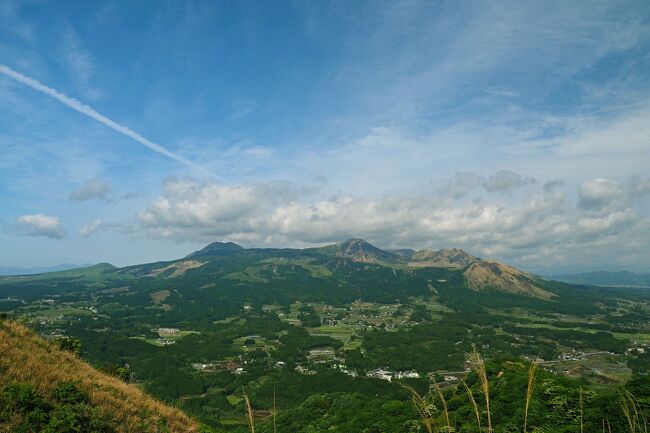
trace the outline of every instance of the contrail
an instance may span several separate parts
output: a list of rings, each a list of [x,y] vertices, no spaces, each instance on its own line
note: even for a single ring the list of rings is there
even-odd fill
[[[5,65],[0,64],[0,73],[16,81],[55,99],[64,105],[97,121],[114,130],[119,133],[129,137],[152,150],[168,157],[190,168],[207,173],[206,169],[194,163],[183,156],[169,150],[162,146],[147,139],[131,129],[112,120],[101,114],[89,106],[56,90],[45,85],[34,79],[24,75],[16,71]]]

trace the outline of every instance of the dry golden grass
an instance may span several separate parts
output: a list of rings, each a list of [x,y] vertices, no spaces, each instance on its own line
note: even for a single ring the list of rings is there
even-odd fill
[[[621,409],[628,424],[629,430],[630,433],[635,433],[640,432],[647,433],[648,429],[648,423],[643,411],[641,409],[638,401],[633,394],[626,390],[621,390],[619,396],[619,402]]]
[[[438,394],[443,406],[443,410],[446,421],[446,422],[448,429],[451,429],[451,426],[449,417],[447,404],[444,398],[444,396],[440,387],[436,382],[434,386]]]
[[[250,432],[255,433],[255,425],[254,414],[250,400],[248,395],[245,390],[242,390],[245,404],[246,412],[246,416]]]
[[[478,352],[474,352],[469,355],[469,359],[468,359],[470,367],[477,375],[479,377],[485,401],[487,418],[488,426],[488,433],[490,433],[493,431],[492,427],[490,406],[489,389],[489,382],[488,380],[484,361]]]
[[[473,394],[471,390],[465,381],[461,379],[461,383],[462,383],[467,393],[475,415],[477,422],[478,431],[480,432],[481,430],[480,412],[477,404]],[[525,429],[524,432],[525,433]]]
[[[135,385],[127,384],[118,379],[100,372],[70,353],[59,349],[56,345],[39,337],[31,330],[15,322],[0,320],[0,389],[12,382],[19,382],[31,384],[42,394],[48,394],[61,382],[77,382],[80,389],[88,394],[91,405],[99,408],[115,431],[123,433],[150,433],[177,432],[190,433],[199,431],[198,424],[179,410],[166,405],[146,394]]]
[[[435,428],[436,433],[438,430],[429,407],[429,405],[419,393],[413,388],[407,385],[401,384],[407,390],[408,390],[412,397],[412,401],[414,405],[418,411],[428,433],[433,433]]]
[[[583,391],[581,386],[579,389],[579,401],[580,419],[579,417],[580,423],[580,433],[584,433],[584,418],[583,397]]]
[[[276,390],[274,385],[273,398],[273,432],[275,433],[277,432],[276,423]]]
[[[532,398],[534,386],[538,365],[536,362],[532,362],[529,368],[528,377],[528,383],[526,395],[525,409],[524,422],[523,432],[527,433],[527,425],[529,406]]]

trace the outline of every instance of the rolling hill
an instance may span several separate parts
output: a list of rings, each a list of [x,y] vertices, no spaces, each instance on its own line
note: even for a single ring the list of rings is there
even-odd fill
[[[123,433],[140,432],[199,432],[198,424],[192,419],[178,410],[159,402],[136,386],[127,384],[119,379],[100,372],[68,351],[60,349],[58,345],[39,337],[32,331],[16,322],[0,319],[0,390],[6,390],[11,387],[21,386],[23,396],[32,388],[35,392],[34,402],[42,399],[38,396],[49,396],[55,394],[57,389],[70,389],[71,384],[88,400],[84,410],[98,410],[98,418],[105,422],[104,428],[110,431]],[[19,426],[23,421],[18,409],[16,414],[5,423],[0,421],[0,432],[5,427],[10,431],[22,431]],[[52,405],[46,397],[41,405],[46,406]],[[27,413],[26,418],[35,416]]]

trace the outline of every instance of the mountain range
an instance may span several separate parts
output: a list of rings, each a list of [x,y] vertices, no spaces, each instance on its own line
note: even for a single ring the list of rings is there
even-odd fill
[[[321,247],[301,249],[257,248],[244,248],[233,242],[215,242],[178,260],[116,268],[108,264],[93,265],[89,269],[98,270],[97,265],[104,271],[124,276],[141,277],[182,278],[191,270],[201,272],[198,268],[207,269],[211,267],[205,264],[219,262],[228,259],[227,263],[241,263],[247,266],[242,271],[229,273],[226,278],[243,279],[253,283],[269,280],[261,275],[272,261],[276,263],[275,271],[277,275],[277,265],[283,262],[312,272],[317,267],[324,268],[324,272],[354,264],[372,265],[410,273],[418,270],[435,269],[443,270],[459,279],[465,287],[476,292],[489,290],[544,299],[552,299],[555,295],[544,288],[544,279],[499,262],[480,258],[457,248],[435,250],[425,249],[417,251],[409,249],[393,251],[385,251],[362,239],[353,238],[346,241]],[[54,275],[82,275],[86,267],[52,273]],[[1,277],[5,282],[9,278],[20,282],[20,277]],[[41,274],[44,277],[51,274]]]
[[[595,271],[582,273],[570,274],[549,275],[548,278],[574,284],[581,284],[608,287],[627,287],[650,288],[650,274],[635,273],[628,271]]]
[[[346,241],[317,248],[297,249],[256,248],[246,249],[232,242],[214,242],[180,260],[172,262],[164,267],[153,270],[151,274],[156,275],[171,271],[170,277],[182,276],[187,270],[201,267],[206,259],[227,256],[232,258],[245,257],[251,252],[269,257],[292,258],[299,256],[310,258],[316,262],[324,262],[328,266],[335,266],[347,263],[358,263],[389,267],[406,271],[429,268],[438,268],[461,274],[466,287],[477,292],[489,289],[509,293],[545,299],[551,299],[554,295],[542,287],[542,278],[519,270],[511,266],[498,262],[477,257],[457,248],[435,250],[425,249],[417,251],[410,249],[390,251],[383,250],[362,239],[353,238]]]
[[[91,266],[90,262],[85,264],[62,264],[49,266],[31,267],[0,266],[0,276],[5,275],[28,275],[37,274],[67,270]]]

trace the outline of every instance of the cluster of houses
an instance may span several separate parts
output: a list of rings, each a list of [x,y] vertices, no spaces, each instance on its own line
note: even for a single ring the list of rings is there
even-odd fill
[[[625,354],[627,355],[631,355],[644,354],[648,348],[645,344],[639,343],[638,341],[634,340],[631,342],[632,346],[626,349]]]
[[[191,364],[194,369],[198,371],[228,371],[235,372],[239,369],[243,369],[241,363],[234,361],[223,360],[225,361],[217,361],[209,363],[195,363]]]
[[[390,381],[395,379],[416,378],[414,379],[420,378],[420,374],[415,371],[400,371],[394,372],[389,370],[383,369],[376,369],[368,372],[367,375],[369,377]]]
[[[594,355],[602,354],[609,355],[616,355],[612,352],[608,351],[602,351],[590,352],[590,353],[579,351],[573,349],[569,351],[561,353],[558,357],[558,360],[563,361],[579,361],[583,360],[587,357]]]
[[[358,330],[369,330],[376,329],[395,330],[401,325],[407,325],[409,321],[403,320],[394,321],[391,307],[384,305],[376,306],[372,304],[360,302],[358,301],[350,305],[347,309],[334,308],[326,305],[323,310],[318,313],[320,317],[323,325],[334,326],[342,325],[351,326]],[[349,313],[354,313],[357,318],[353,318]],[[279,313],[279,317],[284,317],[284,313]]]
[[[324,362],[337,360],[338,361],[342,361],[335,357],[335,350],[331,347],[320,347],[322,348],[317,348],[309,350],[307,354],[307,358],[316,362]]]
[[[317,372],[313,370],[308,369],[308,368],[301,365],[297,365],[294,370],[301,374],[306,375],[315,375]]]
[[[176,340],[172,337],[178,337],[180,334],[180,329],[176,328],[161,327],[151,330],[157,332],[159,336],[156,340],[156,344],[160,346],[167,346],[172,345],[176,343]]]

